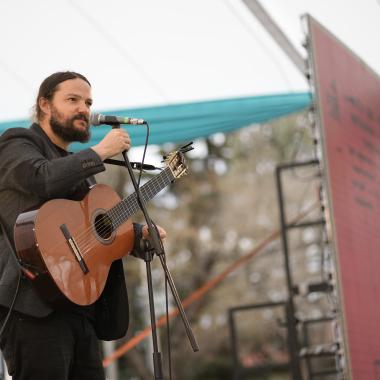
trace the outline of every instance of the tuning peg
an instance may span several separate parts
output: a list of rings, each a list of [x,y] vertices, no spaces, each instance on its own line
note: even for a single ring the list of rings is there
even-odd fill
[[[180,148],[179,149],[179,150],[181,153],[185,153],[189,151],[195,149],[192,146],[193,142],[192,141],[190,142],[189,143],[185,145]]]
[[[193,147],[189,147],[185,149],[181,149],[181,151],[180,149],[181,153],[186,153],[194,149]]]

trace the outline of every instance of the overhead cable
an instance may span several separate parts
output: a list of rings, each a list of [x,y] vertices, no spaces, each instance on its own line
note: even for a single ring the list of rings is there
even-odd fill
[[[223,3],[235,17],[242,25],[246,30],[255,40],[260,46],[263,50],[266,55],[272,60],[277,69],[284,81],[287,87],[288,91],[292,92],[292,87],[290,82],[284,70],[279,62],[273,54],[261,40],[261,39],[257,37],[252,27],[253,26],[241,17],[241,16],[231,4],[229,0],[224,0]]]
[[[29,92],[33,92],[34,91],[33,87],[30,83],[17,73],[13,70],[6,64],[4,62],[0,61],[0,69],[1,69],[6,72],[17,82],[26,90]]]
[[[74,0],[68,0],[68,2],[81,16],[87,20],[98,33],[102,35],[105,40],[118,51],[129,64],[135,68],[140,74],[160,96],[166,103],[169,103],[162,89],[149,73],[144,70],[138,63],[115,38],[102,27],[100,25],[97,21],[80,7],[78,5]]]

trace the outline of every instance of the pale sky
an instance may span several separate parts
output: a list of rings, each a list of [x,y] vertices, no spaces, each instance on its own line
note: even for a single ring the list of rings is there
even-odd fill
[[[61,70],[74,70],[86,75],[92,84],[95,110],[107,110],[201,100],[309,90],[306,81],[240,0],[60,0],[0,0],[0,49],[0,121],[28,117],[41,81],[51,73]],[[380,0],[261,0],[262,4],[305,57],[306,53],[302,46],[304,37],[300,18],[301,14],[309,13],[330,30],[380,74]]]

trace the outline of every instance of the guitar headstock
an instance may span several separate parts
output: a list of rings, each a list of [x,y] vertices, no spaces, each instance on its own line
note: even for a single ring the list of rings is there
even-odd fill
[[[179,151],[175,151],[166,156],[165,161],[166,164],[170,169],[175,179],[179,178],[187,174],[188,169],[186,164],[184,155],[183,153]]]
[[[166,164],[170,169],[175,179],[179,178],[185,175],[187,175],[188,171],[188,168],[186,163],[184,154],[188,151],[193,149],[192,145],[192,142],[182,147],[178,150],[169,154],[163,158]]]

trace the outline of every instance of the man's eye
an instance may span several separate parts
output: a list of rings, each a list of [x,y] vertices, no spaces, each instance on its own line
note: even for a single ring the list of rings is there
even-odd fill
[[[77,99],[72,97],[68,99],[70,102],[75,102],[76,100]]]

